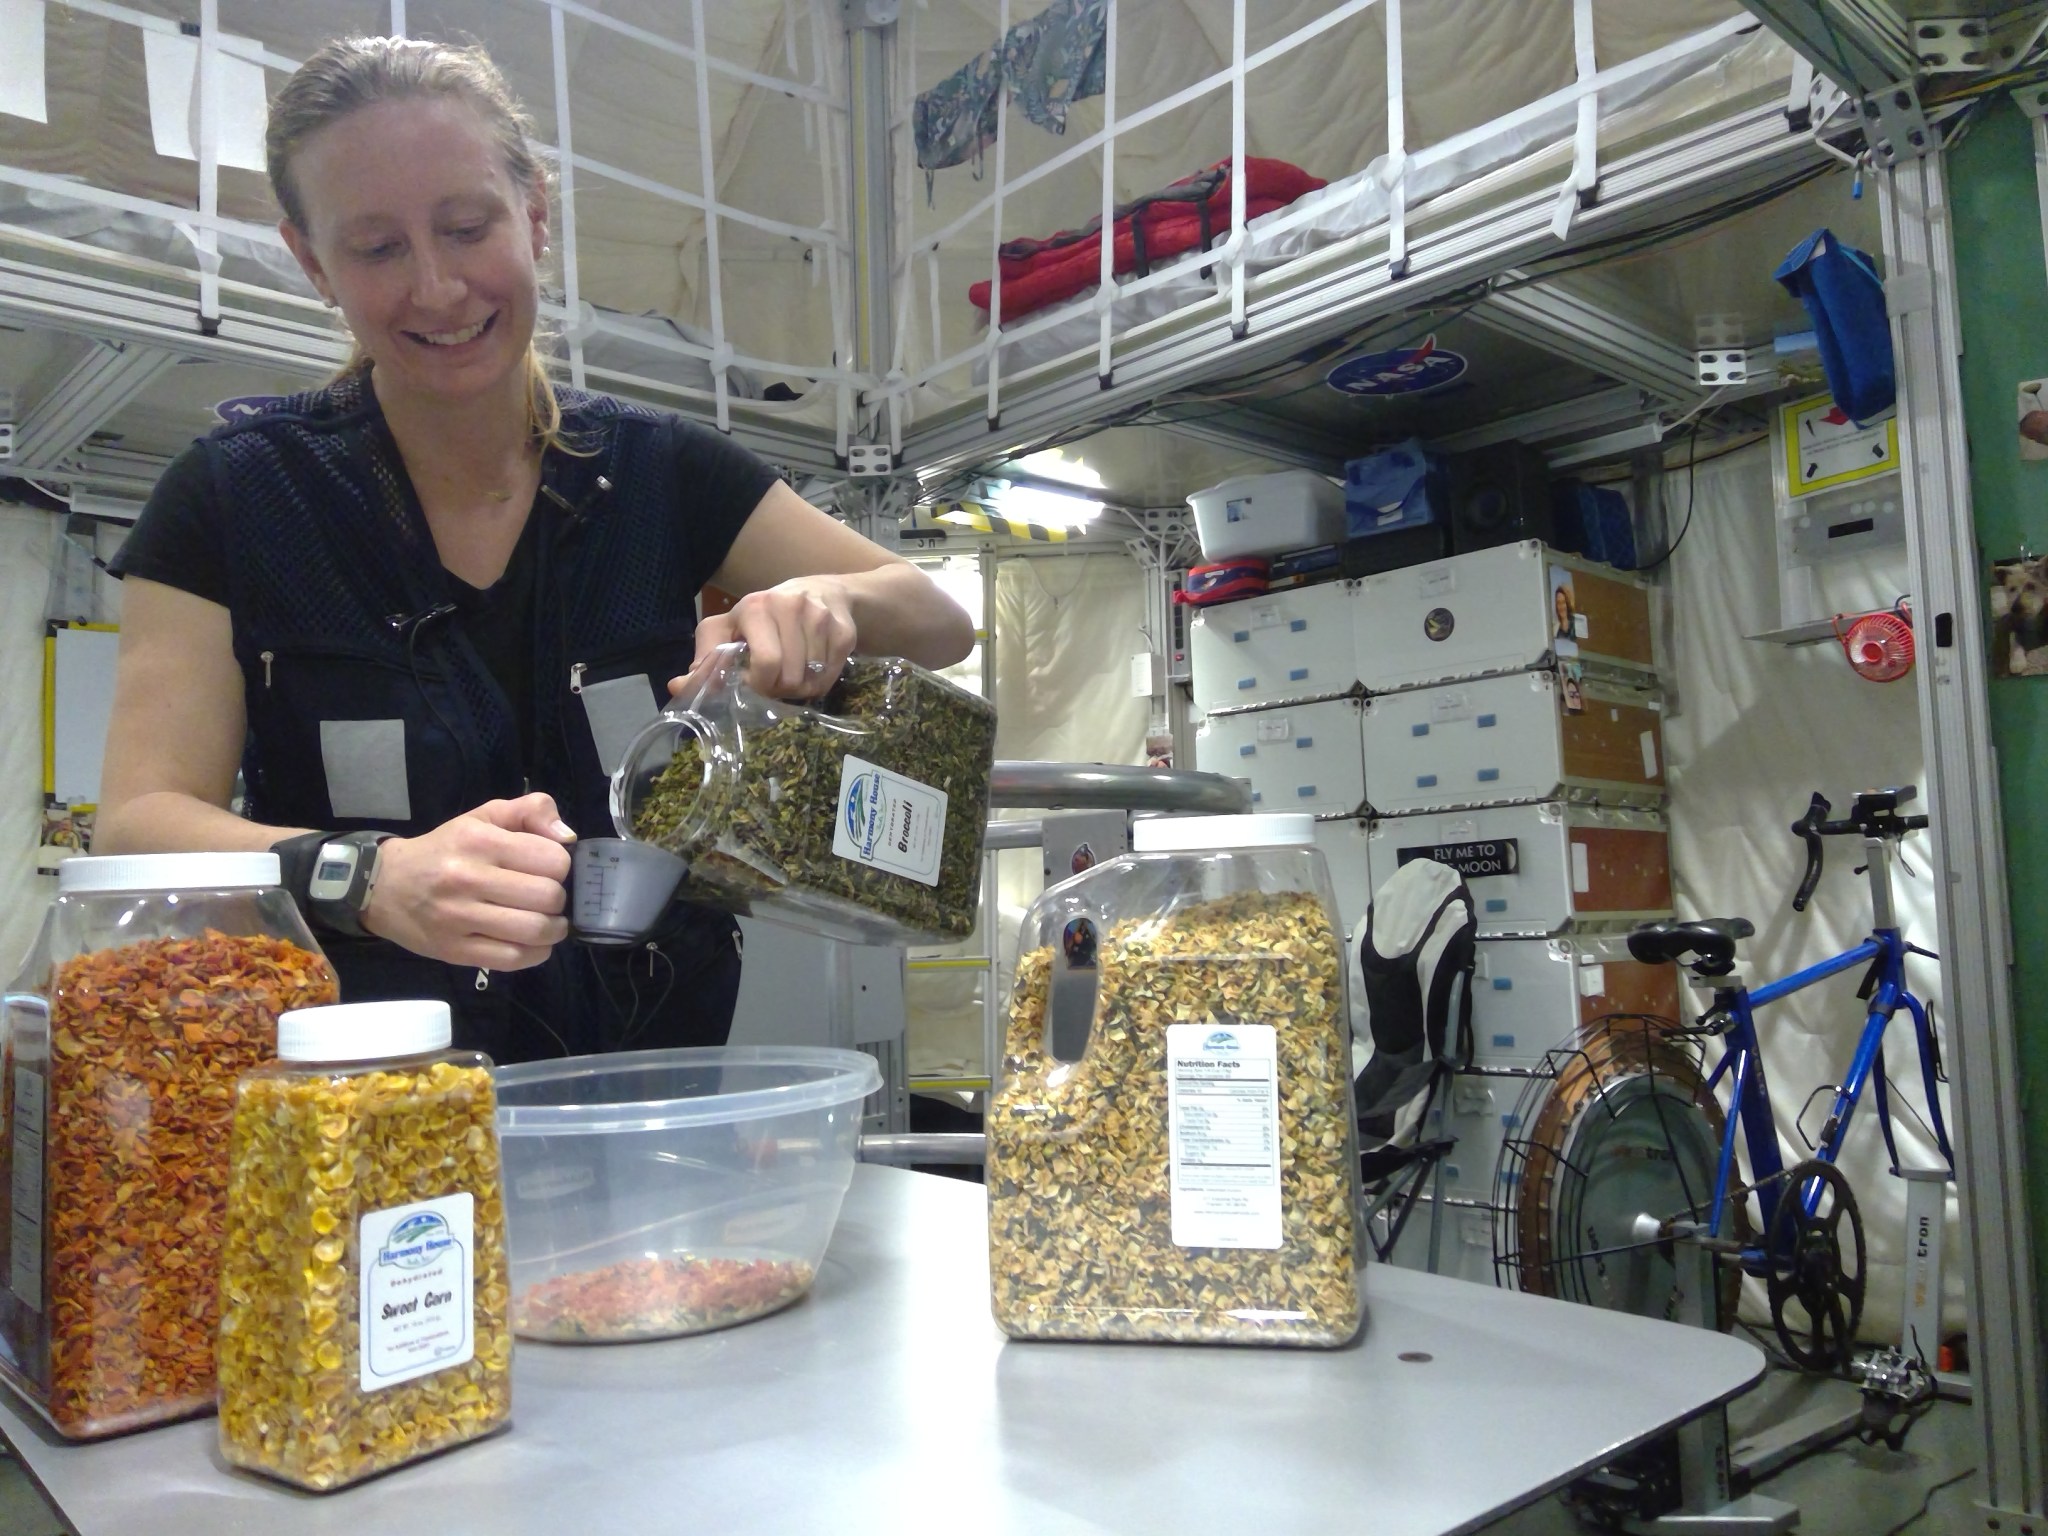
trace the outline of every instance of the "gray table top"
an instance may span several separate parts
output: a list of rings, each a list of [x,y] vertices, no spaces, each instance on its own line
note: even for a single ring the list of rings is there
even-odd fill
[[[1742,1393],[1764,1369],[1758,1349],[1731,1337],[1376,1265],[1364,1274],[1368,1316],[1360,1343],[1339,1351],[1006,1342],[989,1317],[983,1193],[975,1184],[877,1167],[859,1168],[812,1295],[794,1308],[738,1329],[681,1340],[613,1347],[521,1345],[516,1353],[514,1419],[510,1431],[331,1496],[307,1495],[225,1467],[208,1419],[91,1445],[66,1445],[0,1389],[0,1432],[81,1536],[243,1536],[432,1529],[500,1536],[587,1531],[798,1532],[892,1536],[930,1524],[935,1509],[976,1535],[1356,1529],[1392,1536],[1472,1531],[1637,1443]]]

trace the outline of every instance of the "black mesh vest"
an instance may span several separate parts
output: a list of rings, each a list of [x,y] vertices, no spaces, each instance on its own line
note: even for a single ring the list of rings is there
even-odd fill
[[[592,683],[638,675],[660,682],[687,669],[693,653],[695,587],[677,531],[683,502],[668,419],[604,397],[562,392],[566,434],[585,453],[548,452],[536,507],[532,760],[521,774],[520,721],[454,617],[452,588],[366,376],[288,399],[209,438],[206,449],[225,520],[234,651],[244,679],[248,732],[243,765],[250,818],[273,825],[420,833],[489,799],[544,789],[580,835],[610,835],[606,774],[576,692]],[[601,1049],[719,1042],[727,1033],[739,967],[730,917],[678,906],[654,950],[594,951],[566,942],[543,967],[488,976],[415,956],[383,941],[322,940],[341,974],[344,1000],[433,995],[455,1006],[458,1042],[507,1061]],[[361,815],[359,786],[328,784],[334,737],[370,721],[403,742],[403,803]]]

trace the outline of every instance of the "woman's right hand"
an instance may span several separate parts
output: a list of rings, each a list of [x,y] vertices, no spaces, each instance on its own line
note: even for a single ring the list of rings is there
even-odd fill
[[[414,838],[389,838],[379,846],[374,887],[361,919],[367,930],[412,952],[459,965],[506,971],[538,965],[567,934],[565,881],[572,867],[568,847],[576,839],[549,795],[535,792],[513,800],[493,800]]]

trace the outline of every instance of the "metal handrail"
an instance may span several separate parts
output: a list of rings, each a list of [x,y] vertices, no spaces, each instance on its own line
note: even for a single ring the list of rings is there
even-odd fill
[[[996,761],[990,781],[990,805],[1008,808],[1083,809],[1201,812],[1215,814],[1241,814],[1251,811],[1251,791],[1245,782],[1211,773],[1121,765],[1069,764],[1028,761]]]
[[[929,1133],[884,1133],[864,1134],[859,1138],[858,1157],[861,1162],[893,1165],[916,1164],[947,1164],[970,1165],[984,1163],[986,1153],[986,1137],[980,1133]]]

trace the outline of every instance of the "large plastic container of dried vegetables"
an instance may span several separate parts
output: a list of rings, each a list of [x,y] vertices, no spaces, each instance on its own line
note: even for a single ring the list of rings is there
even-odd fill
[[[988,702],[903,659],[854,657],[827,696],[809,703],[768,699],[744,682],[746,647],[723,646],[703,682],[638,735],[611,781],[611,807],[618,834],[667,849],[689,865],[677,896],[838,936],[877,942],[933,942],[966,937],[976,924],[996,715]]]
[[[214,1407],[218,1264],[224,1221],[234,1083],[239,1073],[273,1056],[279,1013],[336,999],[335,976],[280,882],[278,857],[257,853],[71,858],[60,867],[57,894],[31,952],[7,992],[0,1050],[0,1373],[64,1435],[83,1439],[209,1411]]]
[[[1000,1072],[986,1120],[992,1308],[1011,1337],[1335,1346],[1354,1338],[1360,1323],[1354,1232],[1358,1171],[1350,1066],[1346,971],[1329,876],[1306,814],[1146,819],[1134,825],[1133,852],[1048,889],[1026,914]]]
[[[244,1075],[237,1088],[231,1149],[230,1211],[221,1261],[219,1449],[227,1462],[317,1491],[328,1491],[489,1434],[509,1423],[511,1396],[505,1222],[490,1059],[477,1052],[451,1049],[451,1014],[446,1002],[397,1000],[294,1011],[279,1020],[278,1060]]]

